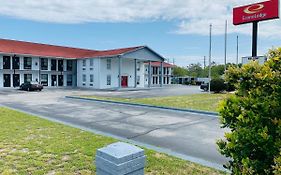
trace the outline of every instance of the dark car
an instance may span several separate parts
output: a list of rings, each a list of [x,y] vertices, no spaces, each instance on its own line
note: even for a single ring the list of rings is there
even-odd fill
[[[205,90],[203,91],[208,91],[209,89],[209,84],[208,83],[206,84],[201,84],[200,89]]]
[[[43,85],[42,85],[37,82],[27,82],[22,84],[21,83],[20,90],[31,91],[37,91],[35,90],[41,91],[43,89]]]

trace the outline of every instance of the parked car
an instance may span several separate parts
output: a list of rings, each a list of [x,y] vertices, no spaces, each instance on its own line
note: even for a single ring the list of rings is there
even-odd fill
[[[202,84],[200,85],[200,89],[205,90],[203,91],[208,91],[209,89],[209,84],[207,82],[206,84]]]
[[[22,84],[21,83],[20,90],[31,91],[37,91],[35,90],[41,91],[43,89],[43,85],[42,85],[37,82],[27,82]]]

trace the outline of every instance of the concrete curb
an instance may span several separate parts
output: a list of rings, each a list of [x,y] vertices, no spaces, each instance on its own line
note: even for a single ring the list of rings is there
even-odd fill
[[[143,104],[132,103],[124,102],[120,102],[108,100],[104,100],[96,99],[87,98],[72,96],[65,96],[65,98],[72,99],[84,100],[91,101],[100,102],[116,104],[128,105],[133,106],[144,107],[160,109],[176,111],[183,112],[195,113],[199,114],[210,115],[216,117],[218,117],[219,114],[216,112],[203,111],[199,110],[188,109],[184,109],[168,107],[164,107],[151,105]]]

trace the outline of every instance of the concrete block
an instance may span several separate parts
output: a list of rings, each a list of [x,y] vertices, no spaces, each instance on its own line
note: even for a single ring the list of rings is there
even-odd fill
[[[145,155],[144,154],[144,150],[136,146],[121,142],[117,142],[117,143],[112,144],[105,147],[97,150],[96,157],[96,159],[97,175],[142,175],[144,174],[144,170],[146,159]]]

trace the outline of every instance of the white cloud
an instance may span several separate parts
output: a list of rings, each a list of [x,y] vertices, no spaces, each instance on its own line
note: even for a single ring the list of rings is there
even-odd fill
[[[23,0],[0,0],[0,15],[5,15],[13,17],[37,21],[60,23],[71,23],[69,24],[92,22],[137,22],[145,20],[177,20],[182,21],[175,30],[175,33],[180,34],[191,34],[208,35],[208,24],[213,23],[214,29],[214,34],[223,34],[224,30],[224,22],[227,18],[231,24],[232,7],[237,5],[258,2],[258,0],[173,0],[90,0]],[[281,24],[276,22],[262,24],[263,28],[260,32],[261,36],[267,37],[280,36]],[[234,33],[251,34],[250,27],[244,26],[234,27],[233,25],[229,25],[229,32]]]

